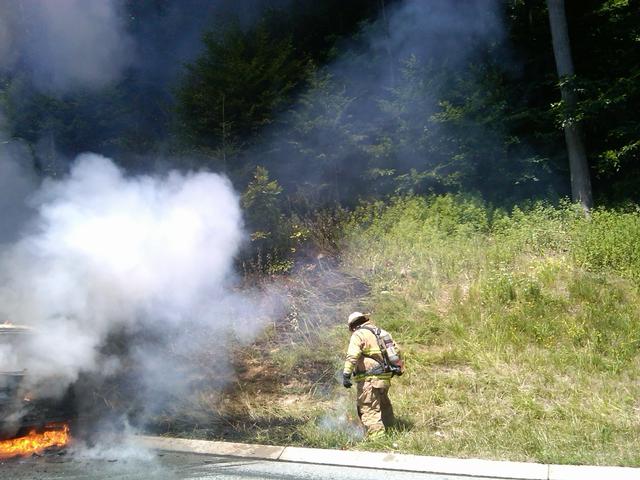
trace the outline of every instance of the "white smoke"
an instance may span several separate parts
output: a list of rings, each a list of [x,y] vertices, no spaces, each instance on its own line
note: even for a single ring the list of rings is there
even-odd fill
[[[77,460],[87,460],[91,461],[100,460],[115,460],[148,463],[147,467],[157,468],[154,461],[157,459],[157,453],[152,451],[144,446],[135,436],[137,429],[131,427],[126,422],[121,431],[115,435],[111,434],[104,435],[94,444],[88,445],[80,439],[70,446],[70,454]],[[149,474],[149,478],[156,476]]]
[[[227,179],[218,175],[204,172],[187,174],[172,172],[163,177],[149,176],[128,177],[108,159],[94,154],[83,154],[77,158],[68,177],[61,180],[46,180],[32,199],[37,215],[33,231],[0,253],[0,319],[32,326],[35,332],[16,360],[15,352],[6,352],[0,359],[0,370],[19,370],[27,367],[29,383],[51,389],[51,378],[59,391],[40,392],[46,394],[59,394],[83,372],[114,371],[120,367],[116,358],[103,356],[100,351],[109,335],[119,329],[133,331],[148,327],[155,332],[174,331],[176,327],[201,326],[170,341],[185,348],[201,336],[200,327],[223,330],[241,320],[242,332],[250,337],[258,330],[260,316],[255,312],[263,307],[245,296],[233,291],[233,260],[244,238],[238,198]],[[169,383],[171,372],[158,366],[165,352],[142,351],[136,353],[143,368],[147,366],[161,382]]]
[[[97,88],[107,85],[120,77],[125,69],[131,65],[134,59],[133,41],[126,31],[125,19],[121,12],[121,2],[114,0],[19,0],[0,0],[0,68],[11,69],[19,59],[29,64],[34,82],[43,90],[67,91],[74,88]]]

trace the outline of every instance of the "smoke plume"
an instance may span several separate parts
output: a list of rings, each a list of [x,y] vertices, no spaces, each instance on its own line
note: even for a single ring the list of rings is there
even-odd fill
[[[68,93],[78,89],[99,89],[121,80],[127,70],[135,70],[140,74],[142,83],[169,90],[168,85],[201,48],[201,35],[216,17],[237,17],[243,25],[249,25],[256,21],[267,8],[285,7],[291,0],[216,0],[170,0],[159,2],[128,2],[124,0],[19,0],[0,0],[0,71],[19,72],[27,75],[40,90],[55,93]]]
[[[26,62],[30,67],[34,83],[44,90],[64,91],[75,88],[102,87],[117,79],[133,60],[132,40],[125,30],[126,25],[120,11],[120,2],[114,0],[94,1],[72,0],[23,0],[19,2],[3,1],[0,7],[0,15],[6,19],[0,26],[0,36],[7,51],[0,61],[0,67],[9,68],[19,60]]]
[[[221,379],[229,366],[224,353],[229,336],[249,341],[278,307],[278,296],[238,291],[232,263],[245,238],[238,198],[226,177],[205,172],[128,176],[109,159],[95,154],[80,154],[65,177],[38,182],[22,159],[27,158],[16,141],[0,145],[0,262],[0,320],[34,327],[25,348],[0,350],[0,370],[28,370],[26,381],[36,395],[57,396],[86,373],[102,378],[113,377],[135,365],[134,389],[151,405],[187,392],[196,367],[194,352],[203,352],[198,361],[214,365]],[[324,89],[322,83],[309,91],[303,105],[288,115],[299,116],[299,126],[314,125],[314,130],[276,127],[254,154],[284,183],[335,184],[335,199],[344,200],[362,193],[362,173],[380,166],[401,174],[413,167],[426,168],[428,150],[414,154],[398,149],[397,158],[371,155],[373,140],[393,136],[399,113],[385,111],[375,99],[402,86],[398,67],[414,57],[423,64],[446,62],[448,68],[463,68],[470,57],[503,35],[497,0],[467,0],[463,2],[406,0],[386,9],[382,18],[365,28],[354,43],[324,71],[333,84]],[[182,60],[192,57],[209,12],[195,8],[181,15],[143,13],[137,31],[129,30],[123,1],[49,0],[0,0],[0,69],[28,75],[40,89],[57,93],[104,87],[118,81],[129,68],[139,73],[146,88],[155,81],[166,87],[174,78]],[[407,126],[419,133],[437,107],[439,85],[430,90],[427,80],[422,104],[406,103]],[[251,10],[253,19],[269,2],[232,1],[239,14]],[[183,2],[167,2],[169,12],[182,10]],[[198,25],[185,33],[175,25]],[[117,339],[121,335],[133,340],[122,346]],[[191,0],[187,5],[204,6],[205,0]],[[113,123],[123,122],[122,116],[114,115]],[[293,153],[293,145],[304,146]],[[329,163],[333,168],[316,168]],[[158,121],[154,115],[144,121]]]
[[[382,2],[378,18],[362,27],[358,34],[338,45],[340,53],[331,63],[321,68],[311,82],[311,87],[284,120],[284,130],[277,121],[267,136],[267,145],[260,145],[257,150],[276,153],[265,162],[272,175],[287,187],[302,188],[305,197],[336,200],[348,203],[374,189],[388,193],[384,187],[394,175],[399,178],[413,170],[426,172],[444,160],[433,157],[429,146],[448,142],[447,134],[431,117],[442,111],[443,93],[453,88],[446,80],[458,73],[464,74],[467,82],[477,81],[470,66],[484,54],[499,59],[506,55],[502,47],[505,37],[502,7],[497,0],[462,0],[455,2],[444,0],[406,0],[397,2]],[[482,125],[472,125],[473,132],[485,137]]]
[[[239,201],[228,180],[218,175],[204,172],[183,174],[175,171],[163,176],[128,177],[108,159],[94,154],[83,154],[77,158],[68,177],[58,180],[45,180],[30,201],[37,214],[25,236],[3,249],[0,255],[0,319],[35,328],[25,347],[18,352],[5,351],[0,361],[3,370],[27,370],[29,386],[41,395],[59,395],[84,372],[109,376],[122,368],[120,356],[104,350],[110,335],[122,332],[144,338],[132,345],[129,357],[134,359],[142,378],[138,390],[153,386],[155,394],[160,391],[178,392],[183,376],[172,363],[173,359],[201,347],[220,351],[219,336],[230,330],[238,337],[250,338],[259,330],[261,314],[269,313],[266,297],[252,299],[234,292],[233,260],[244,239]]]

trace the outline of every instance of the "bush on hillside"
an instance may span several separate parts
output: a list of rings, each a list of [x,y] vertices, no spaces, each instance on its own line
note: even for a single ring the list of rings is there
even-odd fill
[[[602,270],[611,271],[636,281],[640,280],[640,210],[636,209],[628,212],[601,209],[594,211],[590,219],[578,223],[573,231],[574,248],[573,253],[578,264],[585,268],[596,272]]]

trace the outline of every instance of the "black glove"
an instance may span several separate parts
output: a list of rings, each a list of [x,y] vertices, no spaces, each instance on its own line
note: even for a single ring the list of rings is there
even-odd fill
[[[352,374],[343,373],[343,386],[346,388],[350,388],[352,385],[352,383],[350,379],[351,375]]]

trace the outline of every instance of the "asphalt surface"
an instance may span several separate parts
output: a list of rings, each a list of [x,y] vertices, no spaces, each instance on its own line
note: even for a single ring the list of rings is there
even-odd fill
[[[150,454],[147,458],[135,458],[123,459],[106,457],[101,459],[83,457],[82,455],[62,454],[48,454],[40,457],[16,458],[0,462],[0,478],[16,480],[90,479],[101,480],[123,479],[130,480],[155,479],[197,479],[254,480],[258,479],[311,480],[329,479],[352,480],[365,480],[391,478],[395,480],[471,480],[471,477],[434,475],[433,474],[377,470],[341,466],[317,465],[288,462],[171,452]],[[472,480],[483,480],[477,476]]]

